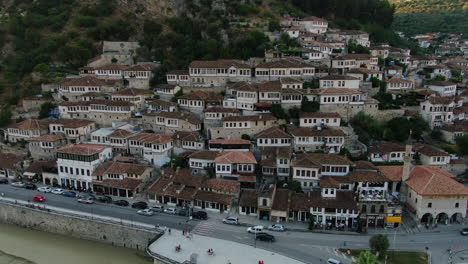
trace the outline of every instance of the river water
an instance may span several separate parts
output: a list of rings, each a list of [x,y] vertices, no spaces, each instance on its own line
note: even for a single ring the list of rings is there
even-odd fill
[[[18,227],[12,225],[0,224],[0,264],[6,263],[11,264],[92,264],[149,264],[153,263],[148,257],[145,252],[113,246],[92,241],[82,240],[66,236],[43,232]]]

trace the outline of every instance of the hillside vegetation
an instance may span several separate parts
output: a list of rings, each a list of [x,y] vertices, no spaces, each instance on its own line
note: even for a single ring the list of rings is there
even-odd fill
[[[459,33],[468,34],[468,2],[464,0],[415,0],[409,1],[397,0],[393,0],[396,7],[393,29],[401,31],[409,35],[413,35],[421,33],[434,32]]]

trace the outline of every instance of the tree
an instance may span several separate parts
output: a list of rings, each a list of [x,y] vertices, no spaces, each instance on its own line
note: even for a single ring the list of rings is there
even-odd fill
[[[41,105],[41,106],[39,114],[39,119],[41,119],[49,117],[49,112],[57,106],[51,102],[46,102]]]
[[[273,20],[275,21],[270,21],[268,24],[268,29],[270,32],[279,31],[281,29],[280,24],[277,20]]]
[[[372,83],[372,87],[377,88],[375,87],[380,87],[381,85],[381,80],[376,77],[373,77],[370,79]]]
[[[462,136],[456,138],[456,143],[462,153],[466,155],[468,154],[468,134],[466,134]]]
[[[180,91],[177,91],[171,99],[171,102],[177,102],[178,97],[183,96],[181,95],[185,95],[184,94],[182,90],[178,90]]]
[[[245,140],[249,140],[250,142],[251,138],[250,136],[246,134],[242,134],[241,137],[241,139]]]
[[[379,264],[381,263],[378,259],[376,255],[372,254],[372,252],[368,251],[361,251],[357,260],[358,261],[353,262],[353,264]]]
[[[288,187],[288,189],[293,191],[297,193],[301,193],[303,192],[302,190],[301,183],[298,181],[292,181],[287,183]]]
[[[380,122],[371,116],[363,112],[360,112],[352,118],[350,122],[355,132],[358,136],[360,141],[368,145],[370,141],[373,140],[381,139],[382,135],[382,126]]]
[[[286,116],[286,114],[284,110],[281,105],[282,104],[273,104],[271,110],[272,115],[279,119],[284,119]]]
[[[315,219],[314,221],[315,217],[316,216],[312,215],[310,217],[308,229],[312,231],[314,229],[315,221]]]
[[[304,82],[303,87],[305,89],[316,89],[320,87],[319,83],[319,79],[311,79],[313,80],[306,81]]]
[[[382,234],[378,234],[373,236],[372,236],[370,240],[369,241],[369,245],[372,250],[376,252],[377,252],[380,257],[384,257],[383,256],[389,247],[389,241],[387,236]]]
[[[1,109],[0,114],[0,127],[3,127],[9,124],[11,121],[12,114],[10,106],[5,106]]]
[[[307,99],[305,96],[301,104],[301,111],[304,112],[316,112],[320,110],[320,104],[316,101],[312,101],[312,102]]]

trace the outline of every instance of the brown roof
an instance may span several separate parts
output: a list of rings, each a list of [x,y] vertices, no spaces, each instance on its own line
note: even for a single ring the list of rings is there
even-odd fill
[[[372,56],[368,54],[348,54],[346,55],[340,56],[335,59],[336,60],[370,60]]]
[[[405,150],[405,145],[401,143],[387,142],[381,142],[383,143],[378,143],[374,145],[369,147],[368,150],[369,153],[381,153],[400,152],[404,152]]]
[[[202,122],[194,115],[190,113],[176,112],[161,112],[159,113],[145,114],[145,116],[153,116],[166,118],[173,119],[184,120],[192,124],[201,124]]]
[[[44,172],[53,172],[57,173],[57,165],[56,160],[36,160],[38,161],[34,161],[25,171],[25,172],[37,174],[40,174]]]
[[[260,121],[271,120],[276,121],[277,119],[277,118],[269,114],[258,114],[260,115],[246,116],[232,116],[226,117],[225,116],[224,121]]]
[[[172,141],[172,137],[168,135],[159,134],[149,133],[140,133],[140,134],[130,137],[129,140],[133,140],[145,143],[160,144],[164,144]]]
[[[257,85],[248,83],[246,82],[238,82],[231,84],[227,87],[230,89],[240,91],[256,92],[258,89]]]
[[[203,110],[205,111],[203,112],[216,113],[240,113],[241,111],[239,109],[233,108],[215,107],[211,107]]]
[[[281,90],[281,82],[278,80],[274,81],[269,81],[258,84],[258,90],[261,92],[280,92]]]
[[[453,132],[463,132],[468,133],[468,121],[462,121],[464,122],[459,122],[452,125],[442,127],[441,130],[443,130]]]
[[[386,82],[388,83],[412,83],[412,81],[396,77],[395,77],[391,78],[391,79]]]
[[[203,140],[201,134],[197,131],[187,132],[189,131],[176,131],[173,136],[173,139],[177,139],[183,141],[191,141],[198,142]]]
[[[427,145],[425,145],[421,147],[417,147],[417,151],[422,154],[428,156],[449,156],[449,152],[448,154],[447,152],[437,149],[434,147]]]
[[[32,141],[40,141],[49,142],[53,142],[66,139],[67,138],[63,135],[58,135],[48,134],[50,135],[45,135],[38,137],[36,137],[29,140]]]
[[[216,202],[227,205],[230,205],[235,197],[232,195],[221,194],[212,192],[202,191],[198,191],[195,196],[196,201],[197,200],[206,201]]]
[[[140,175],[144,174],[146,170],[150,169],[151,167],[147,165],[129,163],[117,162],[104,162],[97,168],[93,174],[93,176],[101,176],[105,174],[133,174]]]
[[[360,94],[364,93],[355,89],[345,88],[321,88],[319,89],[314,89],[310,91],[310,93],[314,93],[322,95],[323,94]]]
[[[455,83],[454,83],[447,81],[434,81],[426,83],[426,85],[435,86],[452,86],[457,84]]]
[[[403,166],[377,166],[378,169],[389,179],[393,182],[397,182],[401,181],[403,172]]]
[[[178,105],[177,103],[163,100],[159,99],[150,99],[152,100],[148,100],[145,102],[149,105],[153,105],[158,106],[158,105],[167,106],[172,106],[177,107]]]
[[[272,210],[281,211],[289,211],[289,207],[291,199],[292,191],[291,191],[287,189],[282,189],[278,188],[276,191],[273,201],[272,208]]]
[[[50,119],[49,124],[56,124],[63,125],[64,128],[77,128],[87,126],[95,123],[94,121],[78,119],[59,119],[55,120],[51,120]]]
[[[97,67],[96,66],[95,70],[126,70],[130,67],[128,65],[114,64],[108,64],[103,66]]]
[[[410,177],[405,183],[414,191],[420,195],[425,196],[468,196],[468,187],[466,187],[452,178],[455,177],[442,169],[434,166],[416,166],[416,168],[411,172]]]
[[[122,129],[116,129],[116,130],[107,136],[110,138],[127,138],[132,135],[133,135],[133,133],[129,131]]]
[[[454,98],[452,97],[433,96],[432,97],[431,95],[428,99],[428,101],[432,104],[452,104],[450,103],[454,102]]]
[[[199,90],[197,90],[185,95],[178,97],[178,99],[196,100],[204,100],[208,98],[209,94],[206,92]]]
[[[228,68],[232,67],[241,68],[251,68],[250,66],[246,64],[239,60],[219,59],[221,60],[217,60],[199,61],[201,60],[192,61],[189,66],[191,68]]]
[[[106,147],[101,145],[81,144],[72,144],[65,146],[57,150],[57,152],[69,154],[82,155],[92,155],[97,154],[102,152]]]
[[[261,147],[259,148],[261,152],[262,158],[262,164],[264,159],[263,157],[278,158],[286,158],[290,159],[292,156],[293,151],[292,147],[286,146],[282,147]],[[275,161],[275,167],[276,165],[276,159]]]
[[[151,71],[154,66],[153,64],[147,63],[141,63],[143,64],[138,64],[130,67],[125,70],[127,71]]]
[[[254,136],[257,138],[291,138],[291,136],[287,133],[283,129],[278,126],[277,126],[266,129]]]
[[[314,66],[303,61],[298,59],[292,58],[283,58],[285,59],[281,59],[268,62],[262,63],[256,66],[256,68],[297,68],[310,67],[310,68],[314,67]]]
[[[320,187],[323,188],[339,188],[340,184],[349,184],[353,182],[346,176],[322,176],[320,180]]]
[[[300,112],[300,118],[341,118],[340,114],[339,114],[336,112]]]
[[[236,181],[221,179],[206,179],[203,184],[204,187],[215,190],[218,192],[221,192],[231,194],[236,194],[240,192],[240,183]]]
[[[90,101],[81,101],[73,102],[69,101],[60,103],[59,105],[64,106],[82,106],[97,105],[116,106],[134,106],[134,104],[130,102],[124,101],[103,100],[92,100]]]
[[[329,76],[325,76],[321,78],[319,79],[321,80],[359,80],[359,78],[354,77],[346,75],[327,75]]]
[[[13,169],[17,166],[16,165],[23,161],[23,159],[16,155],[11,153],[0,153],[0,168],[5,169]]]
[[[113,93],[112,96],[130,96],[147,95],[153,95],[153,92],[149,90],[145,89],[127,88]]]
[[[292,161],[292,167],[312,167],[314,168],[319,167],[322,165],[352,165],[353,163],[348,159],[346,157],[334,154],[312,153],[303,153],[295,156]]]
[[[257,202],[259,194],[259,190],[255,190],[243,189],[240,197],[239,204],[241,206],[245,206],[256,207],[258,206],[258,202]]]
[[[358,210],[357,203],[353,196],[353,192],[337,190],[335,198],[325,198],[321,197],[321,191],[320,190],[316,191],[312,191],[308,193],[308,196],[310,201],[309,203],[310,207],[319,208],[344,209]]]
[[[215,158],[215,162],[217,163],[232,164],[257,164],[257,162],[252,152],[238,151],[224,151],[219,153],[219,155]]]
[[[112,188],[121,189],[131,190],[134,191],[142,182],[142,180],[138,179],[129,178],[125,178],[121,180],[117,179],[105,179],[102,181],[92,181],[94,185],[98,185],[107,186]]]
[[[48,126],[49,122],[47,121],[31,119],[29,119],[8,126],[8,128],[12,128],[24,130],[43,130],[48,129]]]
[[[320,129],[320,130],[307,127],[293,127],[288,129],[292,136],[295,137],[302,137],[323,136],[338,136],[343,137],[345,136],[344,132],[340,129]]]
[[[374,171],[351,171],[348,176],[351,181],[354,182],[387,182],[392,181],[383,175],[385,174]]]
[[[199,151],[197,151],[192,153],[187,157],[194,159],[212,160],[214,161],[217,156],[218,156],[220,152],[219,151],[201,150]]]
[[[367,74],[378,74],[383,73],[383,72],[376,70],[369,69],[365,68],[355,68],[350,70],[349,69],[348,73],[352,73]]]
[[[209,139],[209,144],[226,144],[224,145],[232,144],[236,144],[243,145],[247,144],[249,145],[252,143],[248,140],[240,139],[211,139],[210,141]]]
[[[323,22],[327,22],[327,20],[325,20],[325,19],[314,16],[311,16],[303,18],[302,17],[301,21],[316,21]]]
[[[167,72],[167,75],[189,75],[189,71],[187,70],[174,70]]]
[[[372,162],[361,160],[353,162],[355,163],[355,169],[358,170],[375,170],[377,171],[378,169]]]
[[[72,78],[68,78],[60,82],[60,85],[65,86],[84,86],[95,87],[106,86],[107,84],[106,82],[101,79],[91,76],[85,76],[87,77]]]

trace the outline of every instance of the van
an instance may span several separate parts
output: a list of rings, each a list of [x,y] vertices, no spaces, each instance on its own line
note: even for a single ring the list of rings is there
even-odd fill
[[[152,211],[157,212],[163,212],[164,210],[164,206],[159,204],[158,204],[156,205],[155,205],[151,207]]]
[[[327,261],[327,263],[332,264],[341,264],[343,263],[335,259],[331,258],[330,257]]]

